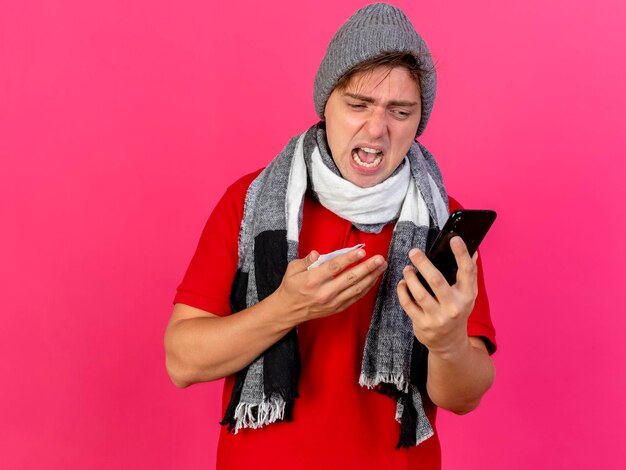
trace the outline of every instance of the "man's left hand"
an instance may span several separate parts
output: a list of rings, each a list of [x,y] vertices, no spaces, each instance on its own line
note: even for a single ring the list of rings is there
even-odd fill
[[[414,249],[409,253],[409,257],[431,288],[435,295],[434,298],[420,282],[413,267],[408,265],[404,270],[404,279],[399,282],[397,291],[401,306],[412,320],[415,337],[432,352],[445,356],[453,355],[467,347],[469,339],[467,333],[467,322],[474,305],[478,291],[477,284],[477,253],[471,258],[461,237],[457,236],[451,239],[451,245],[458,267],[456,283],[450,286],[442,274],[431,262],[421,250]]]

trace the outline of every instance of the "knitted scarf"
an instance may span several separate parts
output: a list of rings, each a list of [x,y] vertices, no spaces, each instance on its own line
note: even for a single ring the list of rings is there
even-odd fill
[[[382,278],[364,347],[359,384],[388,396],[396,401],[396,419],[400,424],[400,437],[397,447],[416,446],[434,434],[422,404],[422,396],[426,391],[427,350],[414,336],[411,320],[401,308],[396,292],[396,286],[403,277],[402,269],[410,263],[407,252],[414,247],[427,250],[448,217],[448,200],[439,169],[431,154],[416,141],[392,178],[408,164],[410,171],[410,181],[399,213],[389,220],[377,220],[372,223],[353,222],[358,229],[376,233],[387,223],[396,221],[388,253],[388,267]],[[233,314],[254,305],[275,291],[281,282],[289,262],[298,258],[298,238],[301,225],[304,196],[307,190],[323,204],[326,198],[315,192],[316,186],[323,187],[324,176],[311,177],[315,163],[321,161],[335,176],[340,176],[327,147],[324,124],[320,123],[293,139],[257,177],[248,188],[239,236],[238,264],[230,299]],[[298,380],[301,370],[297,333],[296,327],[236,375],[234,387],[222,424],[235,433],[244,428],[257,428],[282,420],[291,421],[293,408],[298,394]]]

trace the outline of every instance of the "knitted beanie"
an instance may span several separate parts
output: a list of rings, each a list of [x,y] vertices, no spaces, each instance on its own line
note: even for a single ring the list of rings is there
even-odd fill
[[[431,55],[425,42],[415,29],[408,18],[399,8],[383,3],[375,3],[364,7],[353,14],[336,33],[330,43],[316,75],[314,85],[314,101],[317,115],[323,120],[326,103],[338,80],[355,65],[388,52],[408,52],[415,57],[421,70],[420,87],[422,106],[420,123],[417,130],[417,136],[421,135],[428,121],[434,102],[436,91],[436,75]]]

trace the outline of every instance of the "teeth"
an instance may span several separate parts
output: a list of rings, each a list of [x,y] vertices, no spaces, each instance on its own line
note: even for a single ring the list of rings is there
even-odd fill
[[[358,155],[358,151],[355,150],[352,155],[354,161],[360,166],[362,166],[366,168],[372,168],[378,166],[382,160],[382,157],[376,157],[373,162],[370,163],[364,162],[360,159]],[[372,152],[367,152],[370,153],[374,153]]]
[[[383,152],[380,151],[375,149],[363,147],[361,147],[361,150],[365,151],[367,153],[378,154]]]

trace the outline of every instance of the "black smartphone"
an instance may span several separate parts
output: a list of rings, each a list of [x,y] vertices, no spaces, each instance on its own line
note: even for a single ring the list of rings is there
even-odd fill
[[[455,258],[450,246],[450,240],[457,235],[463,239],[471,256],[475,253],[496,218],[496,212],[492,210],[475,210],[461,209],[453,212],[450,216],[426,255],[444,276],[451,286],[456,282],[456,274],[458,269]],[[434,295],[430,287],[418,271],[418,278],[431,294]]]

